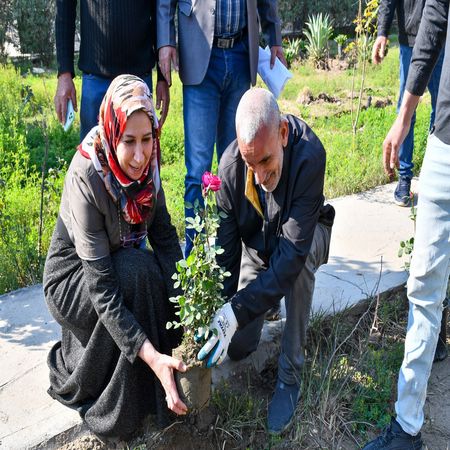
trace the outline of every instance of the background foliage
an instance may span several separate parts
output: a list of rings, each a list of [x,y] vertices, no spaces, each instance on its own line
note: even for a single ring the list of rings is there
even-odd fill
[[[79,124],[78,117],[68,133],[64,133],[54,114],[52,99],[56,88],[55,72],[36,76],[8,65],[0,68],[0,294],[41,280],[43,263],[57,212],[65,167],[70,161],[78,143]],[[317,70],[307,62],[292,62],[293,75],[279,100],[281,111],[302,117],[319,137],[327,150],[327,162],[325,192],[327,198],[359,192],[387,182],[381,166],[381,144],[396,115],[396,101],[398,86],[398,48],[392,45],[384,63],[376,67],[369,65],[362,100],[363,105],[355,135],[352,129],[350,98],[352,82],[352,70]],[[163,130],[161,141],[162,155],[161,175],[170,213],[181,239],[184,235],[184,156],[181,82],[174,75],[169,116]],[[419,105],[415,130],[416,139],[414,156],[415,172],[419,171],[426,143],[430,109],[428,93]],[[46,148],[48,152],[45,171],[43,229],[41,254],[38,247],[40,218],[39,214],[42,166]],[[315,100],[311,103],[303,102],[302,97],[305,91]],[[77,92],[81,91],[79,77],[75,77]],[[377,107],[379,101],[383,106]]]

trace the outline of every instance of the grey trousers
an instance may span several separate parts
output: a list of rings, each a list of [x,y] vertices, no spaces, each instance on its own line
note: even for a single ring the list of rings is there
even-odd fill
[[[304,361],[304,351],[306,339],[306,335],[315,283],[315,273],[319,267],[327,261],[332,228],[319,223],[316,227],[310,251],[305,264],[289,293],[285,296],[286,314],[286,320],[282,336],[281,349],[278,364],[278,375],[281,381],[287,384],[299,383],[301,371]],[[264,314],[255,319],[243,328],[238,330],[233,337],[228,350],[229,357],[233,360],[238,360],[244,358],[256,350],[261,336],[262,328],[264,324]],[[239,283],[239,291],[256,278],[262,268],[243,253],[241,263]]]

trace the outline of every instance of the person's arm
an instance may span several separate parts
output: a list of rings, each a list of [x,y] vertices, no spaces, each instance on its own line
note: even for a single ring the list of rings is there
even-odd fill
[[[175,15],[177,3],[177,0],[157,0],[156,4],[157,10],[157,44],[159,64],[161,71],[169,86],[171,86],[171,69],[173,64],[174,70],[178,70],[178,62],[176,48],[175,25]]]
[[[409,131],[411,119],[419,101],[425,90],[446,38],[449,4],[448,0],[427,0],[413,51],[407,79],[405,92],[399,113],[383,144],[383,163],[385,172],[392,178],[396,167],[399,167],[399,149]]]
[[[427,0],[424,9],[417,37],[415,43],[410,64],[406,86],[407,91],[416,96],[422,96],[428,84],[431,74],[438,59],[446,39],[449,5],[449,0]]]
[[[58,120],[63,124],[65,120],[67,109],[67,102],[70,99],[76,112],[77,110],[77,103],[75,86],[73,82],[74,72],[74,43],[77,0],[57,0],[56,5],[55,32],[56,47],[58,71],[58,81],[57,88],[54,99],[55,109]]]
[[[139,356],[152,370],[161,382],[166,395],[166,401],[169,409],[177,414],[182,415],[186,414],[187,410],[186,406],[181,400],[178,393],[173,374],[174,369],[175,370],[185,373],[186,369],[185,363],[167,355],[159,353],[154,347],[148,339],[147,339],[142,346],[139,352]]]
[[[388,133],[383,143],[383,164],[386,174],[392,179],[394,175],[395,168],[399,168],[399,149],[409,131],[414,112],[420,99],[420,96],[416,96],[405,90],[401,107],[398,115],[394,123]]]
[[[257,5],[258,13],[260,18],[262,31],[269,43],[271,50],[271,57],[270,66],[273,67],[276,56],[287,68],[287,63],[285,59],[282,46],[281,29],[281,24],[278,13],[278,4],[277,0],[258,0]]]
[[[379,5],[377,21],[377,36],[372,49],[372,61],[375,65],[381,63],[385,56],[388,38],[393,19],[397,5],[397,0],[381,0]]]
[[[169,86],[162,73],[160,68],[158,51],[157,46],[157,22],[156,1],[151,1],[151,24],[153,51],[155,56],[157,76],[156,91],[156,99],[155,106],[157,110],[160,110],[161,114],[159,120],[159,125],[161,129],[168,114],[170,102],[170,97]]]
[[[244,288],[237,292],[231,300],[232,306],[240,327],[244,326],[253,319],[259,316],[268,310],[287,293],[302,270],[309,253],[323,200],[323,187],[325,168],[325,153],[320,152],[316,155],[311,155],[303,165],[296,178],[295,195],[289,207],[289,216],[287,221],[283,224],[277,247],[270,258],[268,269],[260,272],[256,278]]]
[[[154,220],[148,230],[148,238],[163,273],[167,291],[169,297],[176,297],[181,291],[174,288],[174,283],[171,277],[176,271],[176,262],[182,259],[183,257],[175,227],[172,225],[170,216],[166,206],[165,197],[162,187],[158,196]]]
[[[397,6],[398,0],[380,0],[377,18],[377,36],[388,37],[395,13]]]

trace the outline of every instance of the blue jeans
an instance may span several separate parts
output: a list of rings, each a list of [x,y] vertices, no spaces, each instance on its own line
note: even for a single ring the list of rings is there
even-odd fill
[[[98,124],[99,109],[104,96],[113,79],[102,77],[96,75],[83,73],[82,78],[82,89],[80,115],[80,141],[82,141],[89,131]],[[152,92],[152,78],[151,73],[143,77],[142,77],[149,87]]]
[[[399,176],[412,178],[414,165],[412,161],[414,144],[414,128],[416,117],[414,112],[409,132],[399,150],[399,159],[400,163],[399,172]],[[436,105],[443,62],[444,54],[444,50],[442,50],[431,76],[428,84],[428,88],[431,98],[431,106],[430,125],[429,129],[431,130],[434,124]],[[399,111],[403,98],[411,60],[413,48],[405,45],[400,45],[400,90],[397,108],[397,112]]]
[[[196,199],[203,206],[201,190],[201,178],[204,172],[211,170],[215,143],[218,162],[229,144],[236,138],[235,115],[238,104],[242,96],[250,86],[250,74],[247,44],[243,40],[231,49],[212,48],[209,65],[203,81],[198,85],[183,85],[183,103],[185,146],[185,161],[187,172],[185,179],[185,201],[193,205]],[[192,240],[195,233],[191,230],[186,230],[186,243],[185,256],[189,255],[192,247]],[[190,208],[185,208],[185,217],[192,217],[194,211]]]
[[[420,431],[424,420],[423,407],[425,403],[428,379],[430,374],[441,325],[442,310],[450,272],[450,147],[432,134],[429,138],[419,181],[420,192],[418,201],[415,240],[408,281],[409,314],[404,357],[398,379],[398,397],[395,406],[398,422],[407,433],[415,435]]]

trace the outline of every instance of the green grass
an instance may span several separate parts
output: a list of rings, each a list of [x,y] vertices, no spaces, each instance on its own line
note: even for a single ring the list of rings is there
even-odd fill
[[[372,105],[378,100],[391,101],[390,105],[383,108],[370,107],[361,111],[356,133],[352,133],[351,96],[353,69],[325,71],[317,71],[309,63],[293,64],[293,77],[288,83],[279,101],[282,112],[295,114],[305,120],[322,141],[327,152],[327,163],[325,185],[325,196],[330,198],[362,191],[387,182],[381,163],[382,143],[396,116],[396,103],[398,87],[398,47],[392,46],[384,62],[378,66],[368,65],[362,104],[366,104],[368,96],[372,96]],[[10,66],[1,66],[0,71],[0,112],[5,111],[0,117],[0,161],[3,165],[2,178],[8,178],[8,172],[14,173],[18,150],[26,154],[26,173],[31,176],[40,173],[45,153],[45,132],[48,137],[48,150],[47,167],[58,167],[59,158],[69,163],[79,141],[79,125],[78,114],[73,127],[65,134],[54,113],[53,98],[57,84],[54,72],[36,76],[26,71],[21,75]],[[162,131],[161,142],[162,164],[161,174],[169,210],[180,237],[184,236],[184,137],[182,107],[182,86],[178,76],[174,74],[169,115]],[[430,109],[429,95],[425,95],[418,108],[415,131],[416,141],[414,156],[415,174],[419,172],[426,144]],[[334,98],[335,102],[315,102],[309,105],[299,104],[299,95],[306,89],[316,98],[322,92]],[[78,96],[81,91],[81,81],[79,75],[75,80]],[[23,286],[23,280],[18,279],[15,287]],[[0,284],[0,293],[7,289]],[[214,161],[213,170],[218,170]],[[35,278],[39,280],[39,271]],[[8,283],[8,288],[14,284]]]

